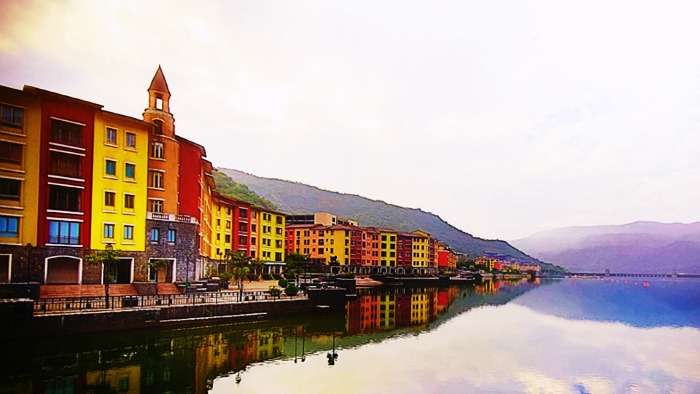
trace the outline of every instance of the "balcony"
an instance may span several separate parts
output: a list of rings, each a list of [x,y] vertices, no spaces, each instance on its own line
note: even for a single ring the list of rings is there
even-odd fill
[[[177,222],[185,223],[198,224],[198,222],[195,218],[188,215],[178,215],[165,213],[153,212],[147,212],[147,219],[152,220],[164,221]]]

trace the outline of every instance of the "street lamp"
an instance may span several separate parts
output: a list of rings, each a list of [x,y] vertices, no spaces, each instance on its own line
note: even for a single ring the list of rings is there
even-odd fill
[[[335,350],[335,333],[333,333],[332,336],[332,352],[328,353],[327,352],[328,365],[331,366],[335,365],[336,360],[338,359],[338,355]]]

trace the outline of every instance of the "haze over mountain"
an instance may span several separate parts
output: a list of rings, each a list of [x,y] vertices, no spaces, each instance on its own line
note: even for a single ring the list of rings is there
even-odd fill
[[[502,240],[488,240],[475,237],[451,225],[435,214],[418,209],[401,207],[381,201],[372,200],[361,196],[323,190],[316,187],[290,181],[260,177],[233,169],[219,168],[219,170],[227,175],[234,181],[240,183],[270,202],[286,213],[308,213],[318,211],[331,212],[340,216],[357,219],[361,225],[391,228],[401,231],[409,231],[420,229],[427,231],[456,250],[471,256],[478,256],[488,252],[511,257],[522,261],[539,262]]]
[[[564,267],[575,272],[604,272],[607,268],[612,272],[664,273],[674,272],[700,273],[700,222],[688,223],[663,223],[647,221],[640,221],[622,225],[588,226],[569,227],[540,232],[526,238],[512,241],[512,244],[535,257]]]

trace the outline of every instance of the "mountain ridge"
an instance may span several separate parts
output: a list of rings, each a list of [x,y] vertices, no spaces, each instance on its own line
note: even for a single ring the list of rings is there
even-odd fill
[[[668,223],[649,221],[636,221],[619,225],[585,226],[573,226],[539,232],[528,237],[511,241],[514,245],[537,257],[565,267],[573,271],[603,272],[608,269],[613,272],[660,273],[682,272],[687,273],[700,273],[700,222],[678,223]]]
[[[438,215],[420,208],[405,207],[377,199],[373,199],[352,193],[345,193],[329,190],[295,181],[263,177],[235,169],[218,168],[234,181],[245,185],[250,189],[276,205],[280,210],[292,214],[325,211],[358,220],[362,225],[393,228],[400,231],[407,231],[421,229],[429,232],[458,251],[473,257],[487,253],[502,255],[525,262],[534,262],[549,266],[517,249],[504,240],[491,240],[477,237],[452,225]]]

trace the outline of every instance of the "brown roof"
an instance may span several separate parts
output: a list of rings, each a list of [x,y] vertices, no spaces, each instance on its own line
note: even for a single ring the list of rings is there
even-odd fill
[[[131,122],[149,128],[153,127],[153,124],[152,124],[141,119],[109,111],[103,109],[102,112],[106,115],[119,118],[123,120]]]
[[[190,140],[179,135],[176,135],[176,139],[180,140],[186,143],[188,143],[195,146],[195,147],[199,148],[202,153],[203,156],[206,156],[206,150],[204,146],[191,140]]]
[[[23,89],[26,92],[35,94],[38,96],[52,98],[52,99],[70,101],[79,104],[89,106],[94,108],[101,109],[103,105],[83,100],[69,96],[50,91],[27,85],[25,85]]]
[[[159,65],[153,78],[148,89],[149,91],[154,90],[163,92],[170,93],[167,82],[164,76],[161,66]]]

